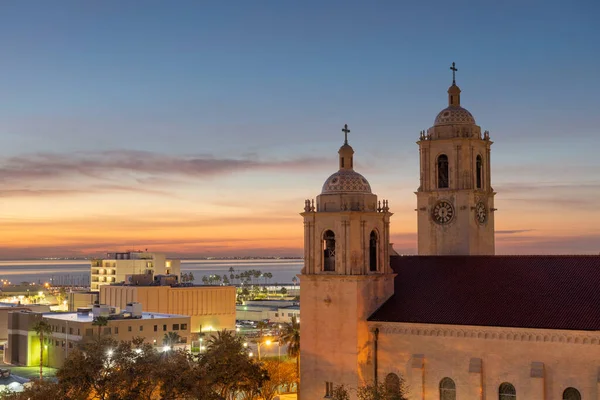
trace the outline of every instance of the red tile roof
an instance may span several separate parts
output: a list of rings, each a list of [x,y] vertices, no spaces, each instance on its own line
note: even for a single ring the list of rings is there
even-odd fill
[[[581,330],[600,330],[600,256],[391,256],[391,265],[397,276],[395,280],[395,294],[370,317],[370,321],[405,322],[440,324]]]

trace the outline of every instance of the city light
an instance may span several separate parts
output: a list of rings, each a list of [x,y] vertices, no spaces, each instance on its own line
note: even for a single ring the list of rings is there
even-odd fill
[[[250,351],[248,355],[250,356],[248,357],[253,357],[253,353],[251,352]]]
[[[137,347],[134,351],[136,352],[134,353],[140,354],[142,353],[142,349],[138,348]]]
[[[110,357],[113,355],[113,350],[109,349],[107,352],[107,356]]]
[[[266,340],[265,343],[267,346],[271,345],[272,341],[271,343],[271,340]]]
[[[246,349],[248,347],[248,343],[246,342],[244,342],[243,345]]]
[[[170,350],[171,348],[170,346],[166,345],[165,346],[164,345],[162,349],[164,353],[165,352],[166,352]]]

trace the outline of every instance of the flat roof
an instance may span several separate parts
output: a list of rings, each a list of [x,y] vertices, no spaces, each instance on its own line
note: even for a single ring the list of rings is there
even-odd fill
[[[67,312],[63,313],[44,313],[41,315],[45,318],[65,321],[82,322],[93,322],[94,317],[92,312],[85,314],[79,314],[76,312]],[[142,312],[142,318],[109,318],[109,321],[119,321],[140,320],[159,319],[182,318],[188,318],[190,316],[173,314],[156,313]]]

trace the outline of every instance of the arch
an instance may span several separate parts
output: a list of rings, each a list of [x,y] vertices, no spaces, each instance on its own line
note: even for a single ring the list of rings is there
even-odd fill
[[[335,234],[332,230],[328,230],[324,232],[322,241],[323,243],[323,271],[335,271],[335,265],[336,245]]]
[[[385,379],[384,383],[386,392],[390,394],[399,394],[401,389],[401,382],[400,378],[397,374],[393,373],[389,373],[385,378]]]
[[[580,392],[576,389],[572,387],[568,387],[568,388],[564,390],[562,398],[564,400],[581,400],[581,396]]]
[[[516,398],[516,391],[514,387],[511,383],[505,382],[499,386],[499,400],[515,400]]]
[[[448,156],[444,154],[438,155],[437,162],[438,188],[449,188],[449,175]]]
[[[373,272],[377,271],[378,262],[378,258],[379,242],[377,233],[374,229],[370,234],[369,243],[369,271]]]
[[[476,186],[477,190],[482,188],[483,176],[483,166],[482,159],[481,155],[477,155],[476,160]]]
[[[441,380],[439,385],[440,393],[440,400],[456,400],[456,387],[455,382],[451,379],[446,377]]]

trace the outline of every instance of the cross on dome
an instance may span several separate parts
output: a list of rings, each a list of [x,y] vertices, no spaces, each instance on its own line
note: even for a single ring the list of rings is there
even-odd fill
[[[455,74],[457,70],[458,72],[458,70],[455,66],[455,62],[452,62],[452,67],[451,65],[450,70],[452,70],[453,76],[453,85],[457,84],[455,82]]]
[[[345,124],[343,129],[342,127],[342,133],[343,131],[345,135],[345,139],[344,144],[348,145],[348,134],[350,131],[347,124]]]

